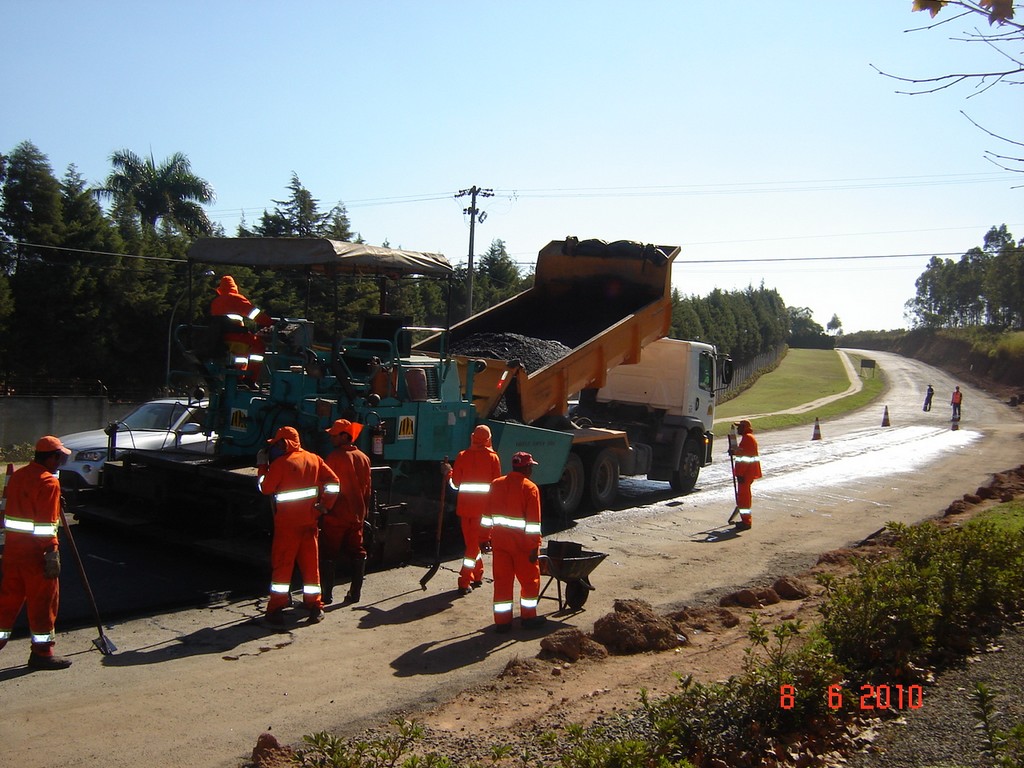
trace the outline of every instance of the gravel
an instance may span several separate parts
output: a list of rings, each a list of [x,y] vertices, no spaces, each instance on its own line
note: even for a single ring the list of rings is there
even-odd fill
[[[467,337],[453,344],[450,352],[456,355],[500,360],[505,361],[517,359],[529,374],[565,357],[572,349],[559,341],[534,338],[515,333],[479,333]]]
[[[994,763],[983,754],[982,736],[977,727],[978,708],[972,697],[976,683],[982,682],[999,693],[995,701],[997,711],[996,726],[1004,731],[1024,721],[1024,625],[1009,626],[982,652],[969,657],[962,665],[944,671],[937,676],[935,684],[925,688],[922,707],[905,711],[898,717],[887,721],[878,729],[879,735],[868,750],[850,756],[847,765],[853,768],[926,768],[955,765],[964,768],[987,768]]]

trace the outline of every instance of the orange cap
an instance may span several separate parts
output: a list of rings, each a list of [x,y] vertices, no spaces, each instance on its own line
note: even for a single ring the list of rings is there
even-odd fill
[[[35,447],[35,451],[39,453],[44,453],[58,451],[70,456],[71,451],[65,447],[57,437],[51,436],[45,436],[39,439]]]
[[[331,435],[338,435],[346,432],[354,443],[363,428],[362,424],[352,422],[345,419],[337,419],[326,431]]]
[[[289,439],[297,443],[300,441],[299,435],[296,429],[290,426],[281,426],[276,432],[274,436],[267,440],[267,444],[272,444],[284,439]]]

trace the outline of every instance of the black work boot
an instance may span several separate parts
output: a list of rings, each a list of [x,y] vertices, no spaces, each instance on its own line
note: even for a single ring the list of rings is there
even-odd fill
[[[69,668],[72,663],[70,659],[55,655],[42,655],[31,652],[27,665],[31,670],[57,670]]]
[[[323,605],[330,605],[333,601],[333,589],[335,584],[336,566],[334,561],[321,560],[319,563],[319,568],[321,591],[321,597]]]
[[[366,558],[364,557],[353,561],[353,569],[352,578],[349,590],[344,600],[344,604],[351,604],[359,601],[361,597],[361,589],[364,579],[366,563]]]

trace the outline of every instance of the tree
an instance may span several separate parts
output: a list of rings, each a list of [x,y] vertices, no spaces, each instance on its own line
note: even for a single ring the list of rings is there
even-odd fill
[[[721,352],[731,355],[739,362],[746,362],[765,352],[778,349],[785,342],[789,327],[789,320],[785,304],[775,290],[766,290],[763,285],[758,290],[750,287],[741,292],[725,292],[717,289],[706,297],[692,296],[684,299],[676,288],[672,292],[672,320],[670,335],[674,338],[700,340],[717,346]]]
[[[62,297],[54,289],[61,279],[60,271],[52,268],[52,260],[61,244],[64,227],[60,184],[54,176],[48,158],[30,142],[22,142],[7,157],[5,181],[0,202],[0,226],[11,243],[5,250],[4,274],[8,279],[13,309],[10,315],[10,334],[1,339],[4,372],[8,374],[25,370],[47,373],[51,359],[60,359],[59,349],[52,349],[52,334],[39,334],[42,328],[50,329],[47,315],[54,315],[58,323],[65,309]]]
[[[959,327],[986,324],[1005,329],[1020,327],[1024,318],[1024,250],[1019,243],[1014,242],[1012,234],[1003,226],[991,228],[985,237],[983,247],[972,248],[957,261],[933,257],[916,282],[916,295],[907,305],[907,313],[917,327]]]
[[[1018,246],[1004,224],[998,228],[993,227],[985,237],[984,246],[985,252],[991,254],[991,260],[986,271],[983,282],[983,289],[986,303],[988,322],[1003,328],[1019,328],[1024,326],[1024,247]]]
[[[201,206],[213,202],[215,193],[209,183],[192,172],[190,162],[182,152],[175,153],[158,165],[152,156],[145,160],[129,150],[125,149],[112,153],[110,160],[114,170],[109,174],[104,185],[96,190],[98,197],[113,200],[115,219],[121,212],[130,212],[137,217],[145,228],[155,232],[157,223],[161,221],[190,236],[208,235],[212,233],[213,227]]]
[[[761,286],[756,290],[749,286],[745,293],[753,308],[757,323],[760,330],[762,349],[759,351],[767,351],[776,349],[786,342],[790,329],[788,312],[784,301],[775,289],[766,289],[762,281]]]
[[[500,239],[494,239],[486,252],[478,258],[475,267],[474,303],[484,307],[490,307],[525,290],[522,275],[519,267],[507,252],[505,242]]]
[[[293,313],[301,311],[314,323],[314,328],[320,340],[326,341],[338,335],[357,335],[359,315],[377,312],[377,286],[372,280],[340,281],[336,297],[330,281],[312,280],[305,274],[289,274],[276,271],[259,274],[249,297],[272,313]],[[237,232],[238,237],[325,238],[350,242],[360,242],[359,236],[353,233],[345,206],[340,202],[325,213],[320,210],[320,203],[293,172],[288,187],[290,194],[285,200],[273,200],[275,208],[271,211],[264,210],[258,222],[250,230],[243,221]]]
[[[842,329],[842,323],[837,314],[833,314],[832,318],[829,321],[826,326],[827,331],[835,336],[841,335]]]
[[[939,75],[923,78],[902,77],[878,70],[884,76],[914,85],[915,89],[903,93],[916,94],[933,93],[965,83],[974,84],[976,93],[983,92],[998,85],[1021,85],[1024,80],[1024,64],[1019,55],[1020,44],[1024,39],[1024,25],[1015,20],[1015,10],[1021,8],[1021,4],[1008,0],[914,0],[912,11],[927,11],[933,19],[940,13],[948,9],[961,12],[924,28],[929,29],[960,19],[983,17],[988,21],[988,31],[972,30],[955,39],[962,42],[982,43],[998,56],[998,63],[992,69],[985,71]],[[987,159],[1005,170],[1024,173],[1024,156],[1011,156],[986,150]],[[1024,143],[998,134],[978,124],[962,111],[965,117],[986,134],[1012,147],[1012,152],[1019,152]]]
[[[692,340],[700,340],[706,335],[695,307],[695,296],[684,300],[677,288],[672,288],[672,316],[671,337],[679,339]]]
[[[320,212],[319,201],[302,184],[297,174],[293,172],[288,189],[292,192],[287,200],[274,200],[275,208],[273,212],[264,211],[259,223],[252,230],[253,236],[264,237],[327,238],[352,242],[353,235],[345,206],[340,202],[327,212]]]
[[[7,252],[12,261],[4,265],[9,271],[14,268],[13,261],[25,258],[39,258],[45,248],[59,245],[63,227],[60,186],[45,155],[32,142],[21,142],[7,158],[3,193],[0,199],[0,228],[17,246]]]
[[[833,348],[834,340],[826,334],[822,326],[813,320],[813,313],[809,308],[791,307],[788,310],[790,318],[790,346],[797,348]]]

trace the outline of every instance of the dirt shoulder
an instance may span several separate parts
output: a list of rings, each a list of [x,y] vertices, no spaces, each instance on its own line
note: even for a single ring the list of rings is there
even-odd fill
[[[882,559],[894,553],[884,533],[858,546],[823,553],[816,565],[774,585],[756,584],[723,597],[718,603],[697,605],[664,615],[647,614],[649,605],[623,606],[627,618],[620,621],[618,631],[630,637],[638,649],[655,645],[667,624],[679,639],[671,650],[645,650],[627,655],[611,654],[589,634],[562,630],[549,638],[538,655],[513,658],[495,680],[467,689],[431,709],[396,711],[393,716],[416,721],[427,731],[416,751],[433,752],[456,759],[458,764],[491,762],[495,746],[509,746],[512,755],[557,758],[558,746],[540,739],[545,733],[565,737],[567,724],[604,726],[639,709],[641,688],[655,700],[678,690],[679,675],[691,675],[702,683],[725,679],[741,669],[748,647],[747,632],[753,612],[768,629],[783,621],[800,620],[806,627],[819,621],[824,590],[816,583],[821,573],[841,577],[851,574],[855,558]],[[885,728],[904,728],[908,718],[863,718],[858,727],[842,737],[842,756],[835,743],[817,757],[823,761],[858,756],[859,765],[885,765],[871,760],[885,749],[878,745],[902,743],[899,734],[887,738]],[[934,523],[942,526],[959,525],[999,502],[1024,498],[1024,467],[996,475],[983,498],[973,493],[954,501]],[[993,655],[1004,649],[995,644],[987,649],[993,664],[999,663],[1009,690],[1024,690],[1024,665]],[[961,712],[954,714],[946,702],[941,720],[973,725],[969,698],[959,696]],[[949,749],[963,749],[960,728],[950,728],[927,734],[933,748],[943,738],[950,739]],[[286,765],[287,748],[277,752],[259,752],[253,765],[270,768]],[[393,731],[382,724],[359,735],[363,739]],[[942,676],[924,695],[938,700]],[[962,688],[958,677],[949,685]]]

